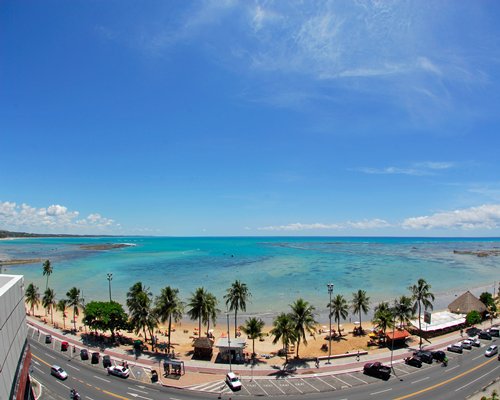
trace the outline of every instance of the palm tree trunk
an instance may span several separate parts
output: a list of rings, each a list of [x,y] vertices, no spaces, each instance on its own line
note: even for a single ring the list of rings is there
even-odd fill
[[[252,358],[255,353],[255,338],[252,339],[253,344],[252,349]]]
[[[73,317],[74,329],[76,333],[76,321],[75,312],[75,308],[74,306],[73,313]]]
[[[300,357],[299,356],[299,350],[300,342],[300,338],[299,338],[296,343],[297,344],[296,353],[296,358]]]
[[[51,306],[49,310],[51,317],[51,322],[52,326],[54,324],[53,319],[53,310]]]
[[[199,327],[198,334],[200,338],[201,336],[201,316],[200,314],[199,321]]]
[[[421,351],[422,347],[422,338],[421,321],[421,308],[420,301],[418,301],[419,319],[419,348]]]
[[[337,321],[338,325],[338,332],[339,336],[343,336],[341,335],[340,326],[340,316]],[[331,336],[331,331],[330,334]]]
[[[171,316],[169,316],[168,333],[168,346],[167,344],[168,353],[170,353],[171,341]]]
[[[360,329],[362,332],[361,318],[361,311],[360,309],[359,318],[360,325]]]
[[[235,319],[234,326],[235,338],[237,338],[237,309],[235,309]]]

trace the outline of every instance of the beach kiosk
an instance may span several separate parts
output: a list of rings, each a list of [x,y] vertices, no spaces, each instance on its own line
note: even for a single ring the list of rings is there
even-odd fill
[[[245,361],[244,350],[246,347],[246,340],[242,338],[231,338],[229,342],[227,337],[222,337],[217,340],[215,346],[218,348],[221,361],[225,362],[229,362],[229,358],[234,363],[241,363]]]
[[[193,342],[194,351],[193,352],[193,358],[200,359],[211,359],[213,352],[213,342],[210,338],[206,337],[196,338]]]

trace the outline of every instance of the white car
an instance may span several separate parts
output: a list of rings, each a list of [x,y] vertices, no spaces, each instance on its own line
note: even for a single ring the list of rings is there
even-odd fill
[[[232,372],[228,372],[225,380],[226,382],[232,390],[240,390],[242,386],[241,382],[238,376]]]
[[[471,350],[473,344],[471,340],[467,339],[465,341],[464,339],[461,343],[463,349]]]
[[[481,342],[477,336],[473,337],[471,337],[467,340],[470,340],[472,344],[472,346],[477,347],[481,347]]]
[[[485,356],[490,357],[498,353],[498,346],[496,345],[491,345],[486,349],[485,354]]]
[[[56,365],[52,365],[51,368],[51,375],[52,375],[62,380],[64,380],[68,378],[68,376],[67,372],[63,370],[60,366]]]
[[[127,378],[129,375],[129,369],[123,366],[117,365],[119,366],[112,366],[107,368],[108,374],[114,375],[117,376],[124,378]]]

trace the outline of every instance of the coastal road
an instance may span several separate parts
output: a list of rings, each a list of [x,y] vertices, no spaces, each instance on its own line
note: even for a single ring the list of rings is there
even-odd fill
[[[76,388],[84,399],[94,400],[103,399],[135,399],[152,400],[161,399],[178,400],[219,398],[237,398],[244,399],[264,396],[275,397],[286,397],[292,399],[321,399],[328,398],[352,400],[412,399],[416,400],[429,399],[462,399],[475,392],[500,375],[500,363],[496,356],[488,359],[484,355],[484,350],[491,341],[483,341],[483,346],[460,354],[449,353],[449,365],[443,368],[440,364],[425,365],[420,369],[400,364],[395,364],[396,375],[385,381],[365,376],[359,372],[332,376],[319,375],[306,377],[302,375],[284,379],[267,379],[243,380],[243,391],[236,393],[231,393],[222,381],[214,386],[212,390],[203,392],[160,387],[159,385],[146,384],[139,381],[108,376],[102,365],[94,366],[70,359],[70,355],[52,350],[49,346],[30,340],[33,356],[33,376],[44,385],[44,395],[41,399],[68,399],[70,387]],[[65,381],[60,381],[50,375],[50,364],[58,364],[68,372],[69,378]]]

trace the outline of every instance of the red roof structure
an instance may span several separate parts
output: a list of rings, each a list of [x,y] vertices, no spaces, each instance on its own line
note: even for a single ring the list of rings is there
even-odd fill
[[[402,330],[396,329],[394,332],[394,333],[391,331],[386,332],[386,339],[392,341],[404,340],[411,335],[408,331],[404,329]]]

